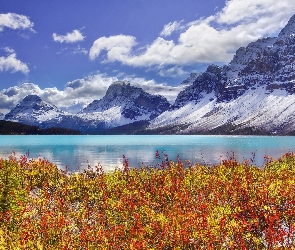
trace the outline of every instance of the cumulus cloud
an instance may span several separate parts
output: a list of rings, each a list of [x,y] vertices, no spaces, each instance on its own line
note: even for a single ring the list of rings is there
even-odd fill
[[[2,56],[0,58],[0,72],[6,71],[10,71],[14,73],[17,72],[21,72],[25,74],[27,74],[29,73],[29,69],[27,65],[16,58],[16,53],[12,53],[6,57]]]
[[[117,77],[112,77],[102,74],[97,74],[84,78],[75,80],[67,83],[63,92],[63,101],[56,97],[53,101],[59,105],[57,106],[70,110],[69,104],[73,105],[78,102],[84,107],[86,105],[95,100],[101,99],[105,94],[109,86],[114,82],[119,80],[119,78]],[[183,87],[175,87],[169,86],[164,83],[158,83],[153,80],[148,80],[144,78],[140,78],[129,76],[124,76],[126,77],[120,79],[120,80],[129,81],[131,85],[136,86],[141,88],[147,92],[153,94],[159,94],[164,96],[171,102],[175,100],[177,95]]]
[[[293,13],[292,8],[294,8],[294,3],[292,4],[290,0],[283,0],[279,1],[275,0],[246,0],[248,1],[240,0],[230,0],[232,1],[227,1],[225,6],[222,11],[218,13],[217,17],[217,21],[220,23],[232,24],[241,23],[251,23],[255,22],[264,17],[268,17],[272,18],[271,14],[280,14],[282,11],[286,16],[286,12],[291,15]],[[292,11],[288,11],[288,7],[290,7]]]
[[[174,66],[174,67],[167,68],[163,67],[159,67],[161,68],[157,71],[159,71],[159,75],[165,77],[176,77],[185,76],[189,74],[189,72],[184,70],[183,68],[178,66]]]
[[[57,42],[64,43],[62,42],[69,43],[73,43],[81,41],[83,41],[85,37],[84,37],[80,31],[75,29],[70,33],[65,34],[67,35],[58,35],[55,33],[54,32],[52,36],[55,42]]]
[[[33,94],[40,96],[44,100],[49,102],[66,111],[76,113],[88,104],[94,100],[101,99],[105,94],[109,86],[114,82],[119,79],[115,77],[110,77],[103,74],[97,74],[81,79],[77,79],[73,81],[69,82],[65,85],[64,89],[60,90],[55,87],[51,88],[47,88],[41,89],[37,84],[31,83],[24,83],[18,86],[14,86],[0,91],[0,101],[1,103],[0,112],[5,113],[9,112],[13,108],[25,97],[28,95]]]
[[[33,21],[32,23],[27,16],[21,15],[14,13],[8,13],[4,14],[0,14],[0,32],[1,32],[5,29],[3,28],[8,28],[16,30],[17,29],[23,29],[21,30],[27,29],[34,32],[33,28],[32,28],[34,25]]]
[[[4,114],[8,112],[13,108],[26,96],[30,94],[36,94],[40,93],[40,89],[37,85],[30,83],[26,83],[24,84],[19,85],[21,86],[16,86],[10,87],[1,91],[0,92],[0,112],[4,113]]]
[[[184,26],[181,26],[181,24],[183,21],[183,20],[179,22],[176,21],[172,22],[171,22],[165,25],[163,29],[160,34],[160,36],[170,36],[173,32],[184,28]]]
[[[14,49],[7,47],[6,47],[2,49],[4,50],[4,51],[8,53],[10,53],[10,54],[15,52]]]
[[[198,63],[226,63],[230,61],[238,48],[258,39],[262,37],[277,35],[280,30],[284,26],[295,11],[295,2],[288,0],[228,0],[223,8],[214,15],[185,24],[178,22],[171,22],[165,25],[161,33],[162,36],[168,36],[176,30],[182,30],[177,40],[171,40],[158,37],[139,54],[135,47],[137,44],[135,37],[121,35],[109,37],[103,37],[96,40],[90,50],[89,57],[93,60],[99,56],[102,50],[106,50],[107,53],[104,62],[112,62],[117,61],[123,64],[136,67],[145,67],[169,65],[192,65]]]
[[[130,85],[136,86],[141,88],[145,91],[151,94],[164,96],[170,103],[173,103],[175,100],[180,91],[183,90],[184,86],[170,86],[165,83],[158,83],[153,80],[147,80],[143,78],[129,77],[125,77],[124,80],[128,81],[132,84]]]
[[[136,38],[132,36],[121,35],[117,35],[117,36],[106,37],[102,37],[96,40],[90,50],[89,55],[90,59],[93,60],[100,55],[100,53],[104,50],[108,51],[107,56],[107,61],[111,61],[110,62],[118,60],[121,61],[127,61],[130,56],[129,54],[132,48],[133,47],[137,44],[136,42]]]
[[[42,89],[37,85],[33,83],[24,83],[18,86],[14,86],[0,91],[0,101],[1,103],[0,112],[5,113],[9,112],[13,108],[26,96],[31,94],[35,94],[39,96],[44,100],[49,102],[66,111],[76,113],[88,104],[94,100],[102,98],[105,94],[108,87],[114,82],[119,79],[115,77],[110,77],[101,73],[81,79],[77,79],[73,81],[69,82],[65,85],[64,89],[60,90],[55,87]]]
[[[31,94],[35,94],[39,96],[44,100],[49,102],[66,111],[76,113],[94,100],[101,99],[105,94],[109,86],[114,82],[120,80],[116,77],[112,77],[104,74],[98,74],[75,80],[69,82],[65,85],[64,89],[60,90],[54,87],[41,89],[38,85],[31,83],[24,83],[18,86],[14,86],[0,91],[0,112],[5,113],[9,112],[13,108],[26,96]],[[177,95],[182,89],[182,87],[173,87],[169,86],[164,83],[157,83],[153,80],[147,80],[143,78],[127,77],[121,80],[129,81],[131,85],[143,88],[146,92],[153,94],[159,94],[165,96],[170,102],[174,101]]]

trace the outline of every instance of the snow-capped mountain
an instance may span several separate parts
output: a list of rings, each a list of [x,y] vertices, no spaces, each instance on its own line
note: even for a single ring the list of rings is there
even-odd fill
[[[3,120],[5,116],[4,114],[0,112],[0,120]]]
[[[135,120],[150,119],[154,118],[160,114],[168,109],[170,105],[167,100],[167,99],[162,96],[158,95],[152,95],[144,91],[140,88],[132,86],[127,82],[122,81],[118,81],[109,86],[105,96],[102,99],[94,101],[81,111],[80,114],[87,114],[91,113],[104,112],[112,110],[120,110],[121,115],[126,119]]]
[[[144,91],[140,88],[132,86],[128,83],[124,82],[116,82],[111,85],[102,99],[94,101],[77,114],[72,114],[64,112],[53,105],[44,101],[38,95],[30,95],[26,97],[13,109],[6,115],[4,119],[10,121],[14,121],[29,125],[36,125],[42,128],[57,127],[75,129],[85,133],[93,133],[111,128],[128,124],[139,121],[143,121],[152,119],[168,109],[170,105],[166,98],[158,95],[152,95]]]
[[[76,115],[81,119],[86,120],[95,120],[92,122],[102,121],[104,125],[103,129],[107,129],[132,123],[139,121],[151,120],[168,109],[170,105],[166,98],[162,96],[150,94],[137,87],[131,86],[130,83],[122,81],[118,81],[109,86],[105,96],[102,99],[94,101]]]
[[[132,129],[138,125],[150,123],[146,131],[139,127],[138,131],[144,133],[225,133],[263,133],[282,134],[295,133],[295,14],[277,37],[270,37],[261,39],[237,50],[236,54],[228,65],[220,66],[210,64],[204,73],[193,73],[181,84],[187,87],[180,92],[175,101],[171,106],[165,98],[161,96],[148,94],[140,88],[132,86],[127,82],[118,81],[112,84],[107,91],[105,96],[100,100],[95,100],[77,114],[70,114],[62,111],[53,105],[43,101],[40,97],[33,95],[27,97],[5,116],[5,120],[16,121],[31,125],[37,125],[43,128],[56,127],[75,129],[79,130],[83,133],[94,133],[116,127],[120,130],[123,124]]]
[[[277,38],[264,38],[254,42],[250,43],[247,47],[238,49],[233,59],[228,65],[222,66],[210,65],[205,72],[197,75],[196,79],[179,94],[175,102],[168,111],[163,113],[151,122],[149,129],[158,130],[177,128],[175,131],[182,133],[214,131],[236,132],[247,129],[251,129],[251,131],[261,131],[269,133],[274,133],[285,134],[295,130],[295,14],[285,27],[279,34]]]
[[[54,120],[55,122],[61,119],[66,113],[59,109],[55,106],[49,103],[42,100],[39,96],[35,95],[28,95],[14,108],[10,112],[6,114],[4,118],[5,120],[18,122],[29,125],[35,125],[43,127],[48,127],[48,122]]]

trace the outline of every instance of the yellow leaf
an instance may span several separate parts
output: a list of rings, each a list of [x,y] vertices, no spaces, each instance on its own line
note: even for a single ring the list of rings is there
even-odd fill
[[[41,242],[39,241],[38,240],[37,245],[38,249],[43,250],[43,246]]]

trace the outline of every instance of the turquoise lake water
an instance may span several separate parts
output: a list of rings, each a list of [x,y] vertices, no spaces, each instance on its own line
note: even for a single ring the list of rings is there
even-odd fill
[[[34,158],[43,157],[54,163],[59,167],[63,169],[67,166],[73,171],[84,168],[88,165],[95,166],[99,163],[102,165],[105,171],[110,171],[117,167],[122,167],[123,155],[125,155],[132,167],[139,167],[143,165],[156,166],[164,159],[164,153],[167,154],[170,160],[176,160],[178,155],[183,160],[188,160],[193,163],[210,164],[220,163],[221,159],[225,159],[233,153],[238,160],[253,159],[255,164],[261,166],[263,165],[265,155],[277,158],[289,151],[295,152],[295,137],[259,136],[228,136],[184,135],[147,135],[143,136],[125,135],[77,135],[73,136],[69,135],[0,135],[0,157],[6,158],[14,151],[18,157],[29,152],[29,158]],[[158,150],[163,159],[156,159],[156,150]]]

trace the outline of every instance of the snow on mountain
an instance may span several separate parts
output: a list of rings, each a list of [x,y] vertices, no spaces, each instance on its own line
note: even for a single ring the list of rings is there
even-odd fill
[[[170,110],[163,113],[152,121],[148,129],[156,129],[160,127],[173,127],[178,126],[183,128],[179,133],[204,132],[212,130],[222,126],[230,125],[237,130],[247,128],[253,128],[254,131],[263,131],[276,134],[283,134],[295,130],[295,95],[288,94],[286,90],[275,89],[272,93],[268,93],[265,86],[260,86],[256,88],[248,90],[241,96],[228,102],[218,102],[216,97],[212,93],[207,95],[197,103],[191,102],[178,109]]]
[[[14,121],[22,123],[29,125],[38,125],[36,126],[42,125],[42,123],[53,119],[58,120],[63,116],[67,114],[62,111],[55,106],[49,103],[42,100],[39,96],[35,95],[28,95],[13,109],[5,115],[4,119],[10,121]]]
[[[236,131],[249,128],[253,130],[274,133],[285,134],[295,130],[295,34],[295,14],[282,30],[277,38],[264,38],[254,42],[250,43],[247,47],[238,49],[233,59],[228,65],[222,66],[210,65],[205,72],[198,74],[191,84],[180,92],[175,102],[168,111],[163,113],[152,121],[148,129],[153,129],[166,128],[179,127],[179,133],[202,132],[225,128],[231,128]]]
[[[4,114],[0,112],[0,120],[3,120],[5,116]]]
[[[114,82],[109,88],[105,96],[100,100],[94,101],[90,104],[78,114],[72,114],[61,111],[56,106],[44,101],[38,95],[30,95],[26,97],[13,109],[3,118],[6,120],[19,122],[30,125],[36,125],[42,128],[57,127],[75,129],[85,133],[94,133],[103,130],[131,123],[138,121],[149,120],[157,116],[168,109],[170,105],[166,98],[156,95],[152,95],[145,92],[140,88],[132,86],[128,83],[122,82]]]
[[[179,108],[193,101],[194,102],[196,103],[205,97],[209,94],[213,92],[215,93],[217,91],[221,84],[221,68],[215,65],[209,65],[207,69],[204,73],[198,75],[194,82],[179,93],[174,103],[171,108],[174,109]]]
[[[101,100],[96,100],[91,103],[78,114],[79,117],[98,117],[98,119],[102,119],[106,123],[108,128],[114,127],[131,123],[136,121],[149,120],[157,116],[168,109],[170,105],[168,101],[163,96],[157,95],[152,95],[144,91],[140,88],[132,86],[127,82],[121,81],[117,81],[110,86],[107,91],[105,96]]]

